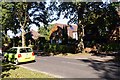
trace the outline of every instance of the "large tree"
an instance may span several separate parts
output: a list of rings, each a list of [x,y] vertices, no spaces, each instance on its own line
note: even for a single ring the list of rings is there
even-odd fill
[[[18,23],[18,22],[14,16],[13,10],[14,4],[5,2],[2,2],[0,3],[1,7],[0,9],[1,11],[0,15],[1,14],[0,24],[2,25],[2,31],[3,31],[5,35],[7,35],[7,31],[10,30],[12,30],[14,33],[15,35],[17,33],[17,29],[21,28],[20,27]]]
[[[64,18],[70,19],[68,23],[69,24],[74,23],[78,25],[78,39],[79,37],[78,41],[79,39],[79,44],[78,45],[79,51],[84,49],[83,36],[84,38],[84,28],[86,24],[85,20],[87,19],[86,14],[87,16],[87,9],[86,11],[87,7],[87,2],[80,2],[76,1],[74,2],[58,2],[60,3],[56,6],[55,7],[53,6],[55,8],[51,8],[51,11],[54,11],[52,10],[56,11],[58,18],[57,18],[58,20],[61,15],[64,15]],[[53,4],[55,4],[54,2]]]
[[[48,18],[46,6],[45,8],[45,4],[47,3],[43,2],[3,2],[2,5],[3,15],[2,20],[2,24],[4,28],[2,28],[6,31],[5,32],[10,29],[10,30],[14,31],[15,29],[17,32],[17,29],[21,29],[22,35],[22,46],[25,46],[25,30],[29,28],[27,27],[31,24],[36,24],[38,26],[40,25],[39,22],[44,22],[42,23],[46,24],[48,23],[47,18]],[[33,18],[30,18],[31,17]]]
[[[90,28],[92,32],[90,33],[94,36],[98,36],[98,38],[97,37],[93,39],[93,38],[91,39],[97,41],[99,39],[101,39],[99,37],[107,37],[107,36],[111,31],[115,29],[116,26],[118,26],[119,20],[119,18],[115,8],[115,4],[113,7],[113,3],[109,4],[105,4],[101,2],[81,2],[75,1],[77,2],[59,2],[59,4],[53,8],[51,8],[51,11],[55,10],[57,12],[57,16],[60,17],[60,15],[64,15],[64,18],[70,19],[70,22],[69,20],[68,24],[73,23],[74,23],[78,24],[79,44],[81,46],[78,46],[79,50],[82,49],[83,51],[84,47],[84,39],[86,35],[89,32],[86,30],[90,30]],[[54,2],[53,4],[55,4]],[[89,36],[91,37],[93,36]]]

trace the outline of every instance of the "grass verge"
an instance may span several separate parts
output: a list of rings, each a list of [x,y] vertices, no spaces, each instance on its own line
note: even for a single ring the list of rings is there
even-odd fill
[[[41,73],[33,71],[20,67],[10,64],[6,64],[4,63],[0,66],[2,66],[2,70],[1,77],[4,78],[54,78],[54,77]]]

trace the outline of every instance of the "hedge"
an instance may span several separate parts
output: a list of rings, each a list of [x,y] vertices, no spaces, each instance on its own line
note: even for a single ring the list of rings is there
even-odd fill
[[[120,44],[118,43],[119,44],[115,43],[108,43],[110,44],[106,44],[101,47],[101,50],[104,51],[119,51],[120,49]]]
[[[49,52],[50,54],[50,52],[55,53],[69,53],[67,52],[71,53],[74,53],[75,52],[75,48],[74,45],[67,45],[55,44],[51,44],[48,43],[44,44],[44,50],[45,52]]]

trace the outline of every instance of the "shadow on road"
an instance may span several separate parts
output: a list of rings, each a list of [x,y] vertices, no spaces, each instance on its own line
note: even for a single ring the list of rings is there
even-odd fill
[[[120,80],[120,63],[111,61],[104,62],[102,61],[93,60],[81,59],[76,59],[81,61],[87,63],[88,63],[90,64],[88,65],[94,69],[94,70],[98,71],[98,76],[103,79],[109,80],[113,79],[114,80],[118,80],[119,79]]]

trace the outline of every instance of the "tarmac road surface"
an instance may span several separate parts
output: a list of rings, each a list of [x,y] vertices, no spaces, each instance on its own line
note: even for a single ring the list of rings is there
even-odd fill
[[[112,66],[112,70],[113,69],[115,69],[111,71],[114,72],[112,71],[116,72],[114,71],[117,70],[118,66],[120,68],[120,66],[115,65],[114,63],[104,63],[93,61],[88,60],[86,59],[87,60],[81,59],[83,60],[72,59],[59,57],[49,56],[51,57],[46,57],[36,56],[36,62],[24,63],[19,65],[19,66],[35,71],[46,73],[54,76],[60,78],[108,78],[110,74],[110,77],[115,78],[116,78],[116,76],[112,75],[116,73],[111,73],[109,72],[111,69],[111,65]],[[115,75],[119,76],[118,74]]]

